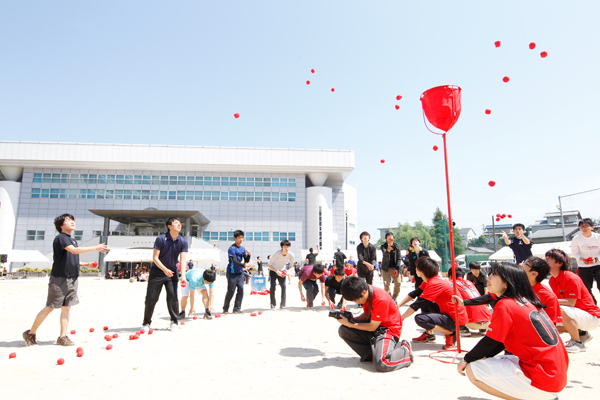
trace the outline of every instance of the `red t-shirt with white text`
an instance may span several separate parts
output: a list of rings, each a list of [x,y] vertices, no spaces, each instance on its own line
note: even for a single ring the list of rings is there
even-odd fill
[[[532,287],[532,288],[540,300],[542,304],[547,307],[544,310],[552,321],[556,324],[557,323],[563,323],[562,315],[558,301],[557,297],[551,289],[542,283],[538,283]]]
[[[438,276],[435,276],[422,283],[420,287],[424,292],[419,297],[436,303],[439,307],[441,313],[445,313],[451,316],[454,321],[455,319],[455,310],[456,306],[452,301],[452,296],[454,292],[453,288],[450,282]],[[465,325],[468,321],[468,314],[464,307],[458,307],[459,313],[459,325]]]
[[[554,324],[550,320],[547,315],[528,302],[523,304],[511,298],[501,298],[496,304],[486,336],[504,344],[506,350],[519,358],[519,364],[525,376],[531,380],[531,385],[546,392],[560,392],[566,385],[569,360],[565,347]]]
[[[465,307],[468,317],[468,323],[482,322],[486,322],[491,320],[491,313],[488,308],[484,305],[480,305],[476,306],[469,306]],[[461,278],[457,278],[456,281],[459,294],[463,300],[475,298],[480,296],[479,292],[475,285],[471,281],[465,280]]]
[[[380,326],[386,327],[391,334],[399,338],[401,336],[402,326],[402,318],[396,304],[391,297],[388,292],[380,288],[373,287],[373,293],[371,313],[371,320],[376,321],[380,321]],[[363,304],[363,310],[366,314],[369,309],[369,300]]]
[[[596,306],[591,295],[579,276],[570,271],[561,270],[556,278],[551,276],[549,283],[553,291],[559,299],[576,299],[575,308],[578,308],[596,317],[600,318],[600,308]]]

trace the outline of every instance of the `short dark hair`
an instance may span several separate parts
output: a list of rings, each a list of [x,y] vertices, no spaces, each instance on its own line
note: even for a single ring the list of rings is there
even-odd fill
[[[59,216],[54,219],[54,223],[55,227],[59,233],[62,233],[62,229],[61,228],[64,223],[64,221],[67,217],[68,218],[74,221],[75,220],[74,216],[68,213],[66,213]]]
[[[419,257],[416,263],[416,269],[422,272],[424,276],[428,279],[439,274],[439,267],[436,261],[428,257]]]
[[[234,238],[237,238],[239,236],[244,236],[244,232],[241,230],[235,230],[233,234]]]
[[[285,239],[281,241],[280,244],[281,247],[286,246],[291,246],[291,242],[289,240]]]
[[[518,227],[521,227],[524,231],[525,229],[525,228],[524,224],[520,223],[515,223],[517,224],[514,224],[512,228],[514,232],[514,230]]]
[[[389,231],[387,232],[386,233],[385,237],[387,240],[388,236],[392,235],[390,236],[394,236],[393,232]]]
[[[345,272],[343,267],[339,267],[334,270],[334,275],[341,276],[345,275]]]
[[[464,269],[459,267],[455,267],[456,271],[456,278],[463,278],[465,275],[465,271]],[[453,274],[452,273],[452,269],[451,267],[448,271],[448,278],[452,278]]]
[[[215,281],[216,279],[216,271],[212,270],[205,270],[203,274],[203,279],[205,283],[211,283]]]
[[[364,235],[368,235],[369,237],[371,236],[367,231],[363,231],[361,234],[360,232],[359,239],[363,240],[362,239],[362,238]]]
[[[352,301],[357,301],[362,295],[362,291],[369,291],[369,286],[365,280],[358,277],[351,276],[342,280],[341,289],[342,297],[347,300]]]
[[[420,242],[421,242],[419,238],[418,237],[414,237],[410,239],[410,243],[411,247],[414,240],[418,240],[420,244]]]
[[[570,259],[568,255],[562,250],[554,248],[546,252],[544,256],[551,258],[556,262],[562,264],[560,269],[563,270],[569,270],[570,268]]]
[[[311,248],[313,247],[309,248],[309,252],[312,253],[313,253],[313,248]]]
[[[473,261],[469,263],[469,269],[476,269],[480,270],[481,269],[481,265],[477,262],[475,261]]]
[[[526,300],[540,310],[544,307],[537,296],[534,292],[529,282],[526,274],[523,268],[515,264],[506,262],[503,262],[491,264],[490,275],[494,275],[499,277],[507,284],[507,288],[501,298],[512,298],[524,304]]]
[[[322,264],[316,264],[315,266],[314,264],[312,271],[313,273],[322,274],[324,270],[324,268]]]
[[[181,222],[179,218],[175,217],[171,217],[166,220],[165,224],[167,228],[167,229],[172,225],[175,220]]]
[[[583,224],[589,224],[592,228],[594,227],[594,223],[592,219],[588,218],[584,218],[579,221],[578,226],[579,227]]]
[[[538,273],[536,279],[536,283],[540,283],[547,277],[550,272],[550,267],[548,263],[544,260],[538,257],[530,256],[524,261],[530,261],[527,265],[531,268],[529,269]]]

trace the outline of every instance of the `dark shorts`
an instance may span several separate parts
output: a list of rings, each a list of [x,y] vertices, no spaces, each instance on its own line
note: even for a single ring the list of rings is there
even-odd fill
[[[432,330],[435,326],[439,326],[451,332],[455,332],[456,329],[454,321],[450,315],[443,313],[420,313],[415,316],[415,321],[417,325],[427,330]]]
[[[50,308],[57,309],[66,306],[73,306],[79,304],[79,299],[77,294],[78,286],[78,277],[58,277],[50,276],[46,306]]]

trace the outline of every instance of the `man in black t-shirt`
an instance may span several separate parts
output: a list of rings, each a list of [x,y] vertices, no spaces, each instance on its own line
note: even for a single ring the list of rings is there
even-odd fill
[[[305,261],[305,265],[316,265],[316,259],[319,253],[319,247],[318,245],[316,246],[317,252],[315,255],[313,252],[313,248],[310,248],[309,250],[309,254],[307,254]]]
[[[46,305],[37,315],[31,328],[23,333],[23,337],[27,346],[36,345],[36,331],[50,313],[55,309],[61,308],[60,325],[61,332],[56,344],[64,346],[70,346],[75,345],[67,335],[69,321],[70,307],[79,303],[77,292],[80,267],[92,268],[94,263],[83,263],[79,261],[79,254],[94,251],[106,253],[110,250],[104,243],[91,247],[79,247],[76,241],[70,235],[75,229],[75,218],[70,214],[64,214],[55,218],[54,224],[59,234],[53,241],[54,260],[49,281],[48,293]]]
[[[334,263],[336,268],[339,267],[344,267],[345,263],[344,260],[347,258],[345,254],[342,252],[340,247],[337,247],[337,251],[338,252],[334,253]]]
[[[514,238],[509,238],[507,234],[503,230],[502,233],[505,244],[510,247],[514,254],[515,260],[517,264],[521,263],[529,257],[533,255],[531,250],[533,243],[530,239],[525,236],[525,227],[522,223],[518,223],[513,226]]]
[[[256,261],[257,269],[257,275],[260,276],[264,276],[262,264],[262,260],[261,260],[260,256],[258,256]]]
[[[475,262],[470,262],[469,265],[470,272],[464,277],[473,283],[476,287],[481,296],[487,293],[487,278],[486,274],[481,271],[481,267],[479,263]]]
[[[360,234],[361,243],[357,247],[357,258],[358,256],[357,272],[358,276],[366,280],[369,285],[373,284],[374,269],[377,262],[376,249],[374,245],[370,243],[370,234],[365,231]]]
[[[341,285],[342,281],[345,277],[345,273],[343,268],[337,268],[335,269],[334,273],[326,278],[325,283],[325,294],[327,299],[329,303],[329,306],[332,310],[335,306],[335,298],[336,294],[341,294]],[[345,307],[345,300],[343,296],[337,306],[337,308],[341,308]]]

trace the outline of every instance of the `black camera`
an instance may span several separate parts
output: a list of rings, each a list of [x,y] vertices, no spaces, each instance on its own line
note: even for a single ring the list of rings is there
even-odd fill
[[[352,312],[345,310],[347,311],[330,311],[328,316],[339,320],[343,316],[350,322],[354,322],[353,320],[353,316]]]

